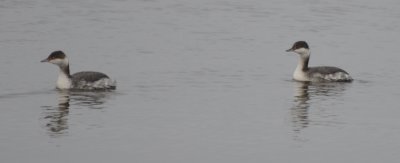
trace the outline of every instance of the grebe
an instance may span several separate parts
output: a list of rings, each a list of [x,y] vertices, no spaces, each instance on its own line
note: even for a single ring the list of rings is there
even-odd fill
[[[66,55],[61,51],[54,51],[45,59],[40,62],[48,62],[59,66],[60,70],[58,78],[56,84],[56,89],[66,89],[89,90],[99,90],[116,89],[116,81],[111,80],[106,74],[100,72],[86,71],[79,72],[71,75],[70,76],[69,61]]]
[[[353,80],[351,76],[345,71],[339,68],[335,67],[329,67],[325,66],[317,67],[308,67],[308,65],[310,57],[310,50],[308,44],[304,41],[298,41],[293,44],[292,48],[291,48],[285,51],[290,52],[294,52],[300,55],[300,60],[299,58],[298,64],[294,72],[293,77],[295,80],[300,81],[322,82],[326,81],[327,82],[350,82]]]

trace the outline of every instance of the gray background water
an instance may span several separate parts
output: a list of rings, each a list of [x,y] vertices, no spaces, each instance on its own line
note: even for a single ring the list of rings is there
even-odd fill
[[[90,1],[70,0],[60,1],[0,0],[0,156],[1,162],[14,163],[29,162],[220,162],[397,162],[400,158],[400,144],[399,74],[400,2],[396,0],[345,0],[341,1],[323,0],[245,0],[95,0]],[[63,50],[70,58],[72,72],[83,70],[95,70],[107,73],[118,81],[118,89],[113,92],[59,92],[54,89],[58,70],[54,65],[38,63],[54,50]],[[333,65],[347,70],[356,80],[349,84],[305,84],[292,81],[291,76],[298,59],[295,54],[283,52],[299,39],[308,41],[312,50],[311,65]]]

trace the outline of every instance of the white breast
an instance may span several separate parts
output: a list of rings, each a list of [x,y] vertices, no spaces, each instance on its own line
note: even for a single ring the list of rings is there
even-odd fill
[[[293,75],[293,78],[298,81],[310,81],[309,77],[308,76],[305,72],[300,69],[302,68],[296,68],[296,69]]]
[[[61,74],[60,72],[57,80],[56,87],[59,89],[70,89],[72,85],[71,79],[64,73],[62,71]]]

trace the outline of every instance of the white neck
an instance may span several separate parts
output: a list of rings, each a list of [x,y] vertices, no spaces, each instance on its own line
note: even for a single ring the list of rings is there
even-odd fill
[[[308,62],[309,58],[304,58],[300,57],[300,60],[299,58],[297,66],[296,68],[296,72],[297,70],[301,71],[306,70],[308,67]]]
[[[293,77],[295,80],[302,81],[309,81],[309,78],[306,72],[308,69],[308,64],[310,56],[310,51],[307,49],[302,49],[302,50],[295,52],[299,54],[300,58],[299,58],[297,66],[294,72]]]
[[[68,74],[67,74],[61,69],[60,68],[59,75],[57,80],[56,87],[59,89],[70,89],[72,87],[72,83],[71,79]]]

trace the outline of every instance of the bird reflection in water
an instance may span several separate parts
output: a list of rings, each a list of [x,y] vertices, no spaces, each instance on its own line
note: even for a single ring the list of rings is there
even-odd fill
[[[293,122],[294,131],[298,132],[299,131],[303,128],[307,127],[309,123],[308,114],[308,110],[310,106],[309,101],[310,99],[308,89],[310,83],[308,82],[295,82],[295,88],[294,101],[295,105],[291,110],[292,124]]]
[[[294,106],[290,109],[291,119],[293,127],[293,131],[297,133],[311,125],[330,125],[336,123],[331,117],[335,117],[337,115],[332,115],[328,108],[338,102],[340,102],[339,98],[344,92],[349,84],[350,83],[322,83],[300,82],[294,82],[295,91],[294,92]],[[315,113],[315,111],[321,112],[323,113]],[[325,113],[324,110],[329,110]],[[317,106],[312,106],[316,104],[317,102]],[[311,114],[314,117],[310,117]]]
[[[102,109],[104,108],[104,104],[108,98],[111,92],[109,91],[72,91],[71,94],[72,104],[80,108],[98,109]]]
[[[44,110],[43,114],[46,121],[45,127],[49,136],[53,137],[57,137],[67,135],[69,127],[68,123],[68,119],[72,107],[73,108],[79,108],[100,109],[104,109],[104,104],[108,96],[112,92],[105,91],[101,92],[101,91],[86,92],[80,91],[57,90],[58,98],[58,105],[54,106],[43,106]]]
[[[68,125],[68,118],[70,102],[70,92],[66,90],[61,91],[60,89],[57,93],[58,93],[58,105],[55,107],[45,107],[44,118],[46,121],[47,119],[46,127],[48,130],[48,134],[52,137],[56,137],[61,135],[65,135],[67,133]]]

